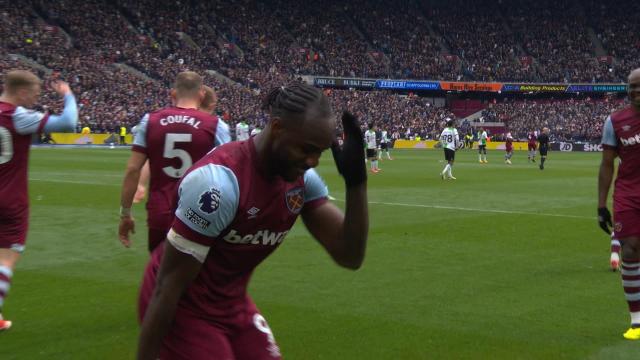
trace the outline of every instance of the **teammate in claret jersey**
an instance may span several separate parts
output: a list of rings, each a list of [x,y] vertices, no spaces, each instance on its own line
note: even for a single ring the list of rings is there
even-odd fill
[[[3,84],[4,88],[0,100],[0,331],[11,328],[12,322],[2,318],[2,308],[9,291],[15,266],[25,248],[29,216],[28,187],[28,160],[33,134],[67,131],[71,132],[75,129],[78,118],[78,111],[76,101],[68,84],[61,81],[54,82],[52,86],[54,91],[64,97],[64,109],[61,115],[51,115],[27,109],[37,104],[41,91],[41,80],[30,71],[14,70],[5,74]]]
[[[505,163],[510,165],[511,164],[512,164],[511,160],[513,153],[513,139],[512,135],[509,131],[506,135],[505,140],[505,152],[506,150],[505,159]]]
[[[531,131],[528,135],[528,162],[532,162],[536,163],[535,158],[537,147],[537,138],[536,133],[535,131]]]
[[[342,148],[335,141],[336,122],[327,97],[323,92],[309,85],[297,84],[272,89],[264,103],[269,112],[269,120],[262,132],[244,142],[233,142],[216,148],[193,166],[180,181],[175,219],[164,245],[155,249],[146,270],[140,294],[139,308],[142,322],[137,359],[230,359],[243,360],[280,359],[280,350],[266,321],[247,293],[247,286],[253,269],[282,243],[300,214],[312,236],[321,244],[338,265],[355,270],[363,263],[368,230],[368,217],[363,135],[355,118],[347,112],[343,114],[342,121],[346,137]],[[318,165],[321,153],[331,146],[336,166],[346,185],[346,215],[328,200],[327,187],[313,168]]]
[[[131,207],[135,193],[138,188],[141,170],[148,158],[150,173],[149,186],[150,190],[149,199],[146,205],[148,230],[148,248],[150,252],[164,240],[173,220],[174,195],[177,182],[191,165],[216,146],[230,141],[228,127],[215,116],[198,110],[205,95],[201,77],[193,72],[183,72],[178,74],[171,93],[175,105],[145,115],[138,126],[122,186],[119,232],[120,241],[126,246],[130,246],[129,233],[134,231],[135,223],[131,213]]]
[[[619,240],[622,254],[621,273],[624,291],[630,313],[631,327],[623,334],[624,338],[632,340],[640,340],[640,69],[635,69],[628,77],[628,94],[631,105],[619,111],[612,113],[606,120],[603,127],[602,142],[603,152],[598,181],[598,219],[600,227],[609,235],[612,233],[609,227],[613,226],[613,237]],[[617,156],[621,160],[619,165],[613,193],[613,223],[607,205],[607,199],[614,173],[614,161]]]

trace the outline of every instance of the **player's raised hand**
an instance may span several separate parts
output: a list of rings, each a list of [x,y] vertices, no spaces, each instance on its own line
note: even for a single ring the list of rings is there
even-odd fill
[[[51,85],[51,86],[55,92],[62,96],[66,95],[67,94],[72,92],[68,83],[60,80],[55,80]]]
[[[337,142],[333,143],[331,148],[337,169],[344,179],[347,188],[357,186],[365,182],[367,178],[366,166],[364,161],[365,157],[363,150],[364,146],[364,141],[363,134],[358,124],[357,118],[345,110],[342,116],[342,122],[345,136],[345,140],[341,148]]]
[[[127,248],[131,246],[131,241],[129,237],[129,233],[135,234],[135,223],[134,219],[130,216],[121,216],[119,227],[119,239],[122,244]]]
[[[613,226],[612,221],[611,215],[607,207],[602,207],[598,208],[598,220],[600,228],[608,235],[611,235],[611,232],[609,228]]]

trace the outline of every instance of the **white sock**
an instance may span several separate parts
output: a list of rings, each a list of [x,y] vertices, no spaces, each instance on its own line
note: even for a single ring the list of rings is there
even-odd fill
[[[634,324],[640,324],[640,312],[632,312],[630,313],[631,319],[631,323]]]
[[[390,152],[385,153],[387,154],[387,158],[390,160],[391,159],[390,154]]]
[[[479,154],[479,160],[482,161],[482,156],[483,155]]]
[[[449,169],[450,169],[450,165],[448,163],[443,170],[442,173],[443,175],[448,173]]]
[[[449,164],[447,173],[448,177],[452,177],[452,165],[451,167]]]

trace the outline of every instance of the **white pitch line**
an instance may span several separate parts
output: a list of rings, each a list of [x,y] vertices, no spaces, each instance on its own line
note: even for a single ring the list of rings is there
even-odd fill
[[[423,208],[465,211],[478,212],[493,213],[506,214],[527,215],[531,215],[553,217],[596,220],[596,216],[592,217],[573,215],[560,214],[542,213],[530,212],[507,210],[486,209],[474,208],[459,207],[435,205],[412,204],[404,203],[381,202],[369,201],[369,204],[380,205]],[[335,199],[338,201],[345,202],[341,199]]]
[[[123,185],[119,182],[110,183],[96,182],[85,181],[73,180],[51,179],[34,178],[30,177],[28,181],[39,181],[43,182],[62,183],[75,184],[84,185],[88,185],[111,186],[120,186]]]

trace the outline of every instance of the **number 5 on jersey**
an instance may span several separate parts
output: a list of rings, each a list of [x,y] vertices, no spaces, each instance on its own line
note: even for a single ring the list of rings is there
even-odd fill
[[[180,178],[185,173],[187,169],[191,167],[193,162],[189,153],[185,150],[176,148],[176,143],[188,143],[192,141],[192,134],[167,133],[165,139],[163,157],[169,159],[178,158],[181,162],[181,168],[176,168],[168,166],[163,168],[163,172],[168,176],[174,178]]]

